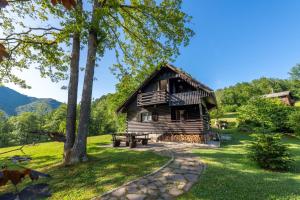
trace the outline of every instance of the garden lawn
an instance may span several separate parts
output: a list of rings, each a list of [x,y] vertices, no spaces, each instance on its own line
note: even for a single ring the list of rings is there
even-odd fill
[[[283,200],[300,199],[300,140],[293,138],[284,138],[284,142],[290,145],[291,152],[294,156],[295,161],[295,165],[292,171],[285,173],[273,172],[261,169],[247,157],[247,151],[246,147],[253,138],[247,135],[234,132],[232,132],[233,140],[222,145],[221,149],[205,149],[194,150],[194,153],[199,156],[201,160],[207,164],[207,168],[201,176],[199,181],[190,191],[179,198],[181,200],[191,199],[208,200],[241,200],[239,199],[247,200],[260,199],[265,200],[270,199]]]
[[[132,151],[125,149],[110,148],[100,147],[103,145],[111,143],[111,135],[102,135],[104,136],[88,137],[88,150],[89,160],[88,162],[71,167],[61,167],[63,144],[56,142],[43,143],[32,146],[25,146],[23,150],[27,155],[32,157],[33,160],[28,164],[23,166],[51,174],[52,178],[48,180],[42,178],[37,182],[44,182],[49,183],[54,195],[49,199],[90,199],[134,179],[147,174],[158,168],[167,162],[168,158],[157,155],[151,152]],[[7,158],[14,155],[22,155],[22,152],[19,151],[1,155],[0,156],[0,165],[7,164],[11,167],[16,168]],[[6,192],[15,191],[10,182],[8,185],[0,188],[0,195]],[[27,178],[22,184],[18,186],[19,190],[29,183],[31,179]],[[9,148],[1,148],[0,153],[16,148],[18,147],[11,147]]]

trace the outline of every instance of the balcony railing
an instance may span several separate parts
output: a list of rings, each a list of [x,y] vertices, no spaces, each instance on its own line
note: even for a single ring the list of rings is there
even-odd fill
[[[169,94],[167,91],[163,90],[161,91],[157,91],[142,93],[138,94],[137,103],[138,106],[154,105],[157,104],[169,103],[170,106],[175,106],[188,105],[199,104],[201,103],[201,99],[204,95],[202,93],[198,91],[194,91],[179,93]]]
[[[167,103],[169,95],[168,95],[167,91],[163,90],[161,91],[155,91],[151,92],[143,93],[138,94],[137,102],[137,106],[142,106],[151,105]]]
[[[188,92],[178,93],[170,94],[169,101],[169,105],[172,106],[188,105],[197,104],[201,103],[202,94],[198,91],[192,91]]]

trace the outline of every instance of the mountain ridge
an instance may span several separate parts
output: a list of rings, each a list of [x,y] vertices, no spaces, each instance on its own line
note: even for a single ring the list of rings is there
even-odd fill
[[[0,86],[0,110],[4,111],[7,115],[11,116],[13,115],[17,115],[23,112],[33,112],[41,105],[45,106],[45,111],[49,112],[50,111],[59,107],[62,103],[54,99],[50,98],[40,98],[28,96],[20,93],[10,88],[4,86]]]

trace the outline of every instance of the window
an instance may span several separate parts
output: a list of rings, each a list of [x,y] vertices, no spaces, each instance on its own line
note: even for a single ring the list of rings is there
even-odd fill
[[[152,121],[152,113],[150,112],[145,112],[141,113],[141,121],[144,122],[148,122]]]
[[[165,90],[165,91],[168,90],[168,81],[166,80],[159,80],[158,82],[157,89],[158,91]]]
[[[171,109],[172,116],[171,114],[171,119],[173,120],[180,121],[180,120],[182,121],[187,119],[187,112],[185,110],[179,109],[173,109],[172,111]]]

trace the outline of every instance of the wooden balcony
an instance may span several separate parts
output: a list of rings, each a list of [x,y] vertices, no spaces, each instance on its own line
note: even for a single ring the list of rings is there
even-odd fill
[[[190,91],[192,92],[188,92],[178,93],[170,94],[169,105],[172,106],[190,105],[196,104],[200,104],[201,102],[201,97],[203,97],[203,94],[201,92],[197,91]]]
[[[155,91],[151,92],[143,93],[138,94],[137,102],[137,106],[142,106],[151,105],[167,103],[169,95],[168,95],[167,91],[163,90],[161,91]]]

